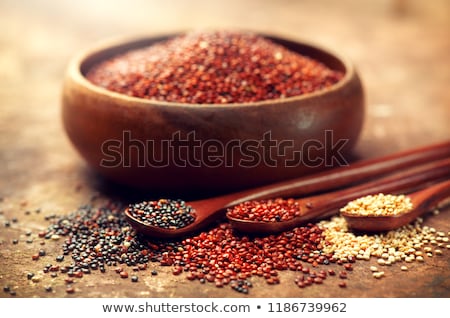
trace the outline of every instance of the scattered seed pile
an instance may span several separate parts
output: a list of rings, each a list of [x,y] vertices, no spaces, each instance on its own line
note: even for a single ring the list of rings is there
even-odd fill
[[[286,221],[301,215],[300,209],[300,205],[296,199],[287,199],[277,198],[279,199],[256,201],[246,201],[229,209],[227,212],[227,216],[238,219],[254,221],[265,222],[275,222]]]
[[[245,280],[253,276],[263,276],[268,284],[278,284],[280,281],[278,277],[278,271],[285,270],[299,271],[311,278],[311,283],[321,283],[326,277],[326,272],[317,273],[313,272],[312,267],[316,267],[320,264],[329,264],[329,259],[333,255],[326,255],[321,252],[322,230],[312,224],[279,234],[262,237],[251,238],[247,236],[239,236],[234,233],[229,223],[224,223],[215,228],[191,238],[184,239],[181,244],[182,249],[175,250],[163,255],[161,263],[174,265],[174,274],[179,274],[185,270],[188,270],[187,279],[214,282],[218,288],[237,280]]]
[[[41,234],[47,237],[56,235],[66,237],[62,246],[62,255],[69,255],[74,262],[68,271],[89,273],[91,269],[99,269],[104,272],[106,266],[116,266],[119,264],[125,264],[129,266],[134,266],[147,263],[150,255],[147,246],[136,239],[136,236],[122,215],[121,206],[112,205],[96,208],[89,205],[83,206],[70,214],[59,218],[47,230]]]
[[[168,229],[175,229],[184,227],[192,223],[195,219],[195,211],[191,206],[187,206],[183,200],[175,200],[161,199],[157,201],[146,201],[129,205],[128,212],[134,217],[145,224]]]
[[[192,237],[177,241],[154,241],[139,236],[128,224],[123,213],[124,206],[113,203],[109,203],[98,206],[86,205],[65,216],[52,215],[44,217],[53,223],[45,230],[36,235],[44,240],[63,241],[60,254],[54,256],[54,261],[43,266],[43,272],[53,277],[57,277],[59,273],[65,274],[66,292],[73,293],[77,290],[73,287],[74,280],[93,273],[113,270],[120,279],[129,279],[136,284],[148,267],[149,262],[171,267],[173,275],[183,275],[189,280],[214,284],[217,288],[227,286],[240,293],[248,293],[252,287],[251,277],[263,277],[267,284],[280,284],[279,272],[285,270],[296,271],[294,283],[300,288],[321,284],[332,276],[338,279],[337,286],[344,288],[349,274],[353,269],[352,263],[376,258],[379,266],[387,266],[399,263],[402,270],[408,270],[406,263],[423,262],[429,257],[442,254],[444,248],[450,249],[449,239],[450,235],[422,225],[422,219],[396,230],[377,235],[359,235],[349,232],[344,217],[337,217],[315,224],[308,224],[280,234],[261,237],[244,236],[234,232],[229,223],[219,224],[209,230]],[[382,278],[385,272],[372,265],[368,267],[375,278]],[[29,272],[25,276],[36,284],[43,279],[42,275]],[[34,262],[44,256],[49,257],[44,249],[40,249],[31,257]],[[13,296],[17,293],[8,284],[3,290]],[[32,231],[26,231],[27,243],[32,243]],[[328,267],[331,262],[343,266],[338,270]],[[18,220],[4,221],[4,226],[9,227]],[[278,203],[291,204],[294,200],[285,200]],[[53,286],[47,285],[44,290],[51,292]],[[151,275],[157,275],[158,271],[152,270]],[[13,240],[12,244],[18,244],[17,240]]]
[[[375,235],[358,235],[350,232],[343,217],[335,217],[330,220],[322,221],[318,224],[323,230],[323,252],[333,254],[334,260],[346,260],[350,259],[364,260],[368,261],[372,257],[376,257],[378,265],[387,266],[399,263],[423,262],[425,257],[432,257],[443,253],[441,248],[450,248],[448,234],[426,226],[422,226],[423,219],[419,218],[414,223],[386,233]],[[375,278],[381,278],[385,273],[372,266],[371,269]],[[407,270],[407,266],[403,265],[401,270]]]
[[[217,32],[193,32],[175,37],[165,42],[155,44],[145,48],[130,51],[99,64],[88,72],[87,78],[94,84],[116,92],[136,97],[172,102],[206,104],[244,103],[302,95],[326,88],[336,83],[342,78],[343,74],[328,68],[320,62],[294,52],[263,37],[251,33],[241,32],[215,31]]]
[[[155,262],[163,266],[172,266],[174,275],[185,273],[187,280],[197,280],[201,283],[213,283],[217,287],[229,286],[237,292],[248,293],[252,285],[248,278],[255,276],[263,277],[268,284],[280,284],[278,272],[284,270],[298,271],[299,275],[294,282],[302,288],[315,284],[321,284],[327,277],[336,275],[333,270],[319,269],[319,266],[337,262],[331,254],[322,253],[322,230],[317,225],[309,224],[281,234],[254,238],[235,234],[228,223],[220,224],[210,230],[193,237],[174,242],[150,241],[137,235],[127,222],[123,214],[123,207],[111,203],[102,207],[83,206],[66,216],[56,218],[46,231],[39,232],[39,236],[50,240],[64,238],[61,255],[56,256],[54,264],[47,264],[43,272],[54,274],[59,272],[68,274],[67,293],[76,292],[71,285],[71,277],[80,278],[95,271],[105,272],[111,267],[124,279],[129,278],[129,271],[137,272],[147,269],[147,262]],[[352,270],[351,264],[346,264],[344,269],[338,275],[342,279],[347,279],[347,270]],[[66,256],[73,260],[70,265],[59,266]],[[132,282],[138,282],[137,274],[131,277]],[[338,286],[345,287],[345,282],[340,282]]]
[[[389,216],[402,214],[410,211],[413,207],[410,197],[403,195],[395,195],[379,193],[375,195],[370,195],[359,198],[350,202],[340,210],[340,212],[352,215],[369,216]]]

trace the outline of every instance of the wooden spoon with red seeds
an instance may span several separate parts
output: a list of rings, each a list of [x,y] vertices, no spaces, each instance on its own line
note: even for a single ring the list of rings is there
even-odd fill
[[[430,184],[445,180],[450,178],[450,158],[406,170],[365,183],[340,190],[323,194],[298,199],[301,215],[292,218],[286,221],[274,222],[259,222],[228,217],[234,228],[240,231],[248,233],[273,233],[288,230],[306,223],[312,221],[338,214],[341,207],[345,206],[348,202],[367,195],[381,193],[397,193],[401,194],[425,187]],[[370,231],[376,231],[385,229],[389,229],[389,223],[397,218],[392,217],[381,222],[372,224],[373,218],[359,219],[353,218],[351,225],[356,229]],[[398,216],[397,221],[391,225],[396,228],[402,225],[407,224],[414,219],[414,215],[425,211],[412,209],[412,213],[403,215],[403,217]],[[427,202],[432,199],[439,198],[448,194],[447,192],[440,189],[440,193],[426,192],[420,194],[421,201]],[[427,194],[429,198],[425,197]]]
[[[339,208],[349,201],[364,195],[379,192],[406,191],[418,186],[450,176],[450,159],[442,160],[450,157],[450,142],[446,142],[397,153],[379,158],[361,161],[348,166],[333,169],[318,174],[277,183],[270,185],[212,198],[188,202],[185,204],[194,208],[196,217],[195,221],[184,227],[173,229],[163,228],[146,224],[131,215],[126,208],[125,213],[126,218],[136,231],[144,235],[160,238],[177,238],[189,235],[198,231],[216,220],[223,218],[228,209],[246,201],[259,200],[282,197],[302,197],[310,194],[334,190],[352,185],[352,187],[338,191],[306,198],[300,200],[301,215],[291,220],[280,222],[256,222],[227,217],[233,226],[238,230],[249,233],[272,233],[287,230],[312,220],[335,214]],[[374,180],[365,184],[369,180]]]

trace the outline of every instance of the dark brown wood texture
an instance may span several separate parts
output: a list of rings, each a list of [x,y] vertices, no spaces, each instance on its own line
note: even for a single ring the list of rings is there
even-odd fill
[[[167,2],[123,1],[114,5],[107,1],[7,1],[0,1],[0,107],[0,204],[0,285],[16,286],[18,297],[66,297],[63,275],[53,279],[46,276],[37,284],[26,279],[26,271],[37,272],[58,254],[61,242],[47,241],[45,247],[48,256],[32,262],[31,257],[41,247],[37,238],[30,244],[25,243],[27,229],[35,235],[49,224],[43,217],[53,214],[64,214],[87,202],[97,192],[101,198],[114,198],[127,200],[142,199],[144,194],[112,184],[92,172],[74,149],[65,135],[60,117],[62,80],[69,60],[74,53],[102,39],[120,35],[157,34],[201,27],[237,27],[270,33],[284,34],[290,38],[307,39],[345,54],[355,63],[365,88],[367,107],[363,131],[354,151],[355,159],[366,159],[446,140],[450,135],[450,94],[449,88],[450,50],[450,4],[447,0],[425,1],[255,1],[171,1]],[[293,282],[296,274],[291,272],[280,273],[282,284],[268,287],[262,279],[253,279],[254,287],[248,297],[450,297],[450,251],[444,249],[442,256],[427,258],[425,262],[410,264],[408,272],[402,272],[399,266],[385,267],[386,278],[375,280],[368,269],[375,261],[356,263],[345,290],[330,281],[304,290],[297,288]],[[181,276],[173,276],[168,268],[158,268],[159,275],[155,277],[148,271],[142,275],[138,284],[120,279],[113,271],[103,274],[87,275],[73,285],[77,292],[69,297],[240,297],[229,288],[217,288],[188,281]],[[445,207],[439,215],[426,218],[425,223],[447,233],[450,229],[450,210]],[[17,217],[18,221],[6,229],[2,222]],[[54,293],[45,292],[44,287],[48,282],[54,286]],[[17,246],[10,242],[15,238],[21,239]],[[1,292],[0,297],[9,297]]]

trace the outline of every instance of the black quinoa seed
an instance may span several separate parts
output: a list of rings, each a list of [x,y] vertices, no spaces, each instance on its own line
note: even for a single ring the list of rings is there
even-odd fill
[[[138,282],[138,276],[133,275],[132,277],[131,275],[131,281],[134,282]]]
[[[157,201],[145,201],[138,203],[129,205],[128,211],[132,216],[145,224],[160,227],[160,228],[175,229],[184,227],[192,223],[195,219],[195,212],[193,208],[181,200],[161,199]]]
[[[93,270],[98,268],[102,273],[106,272],[106,266],[123,267],[124,265],[144,269],[152,257],[157,261],[161,260],[161,251],[168,245],[178,248],[174,243],[149,242],[144,238],[138,236],[130,226],[123,214],[123,206],[109,203],[100,207],[94,207],[90,205],[83,206],[68,215],[55,218],[47,229],[45,236],[57,235],[65,238],[62,248],[63,254],[69,256],[74,262],[68,267],[64,267],[64,271],[70,276],[74,276],[77,272],[86,274]]]

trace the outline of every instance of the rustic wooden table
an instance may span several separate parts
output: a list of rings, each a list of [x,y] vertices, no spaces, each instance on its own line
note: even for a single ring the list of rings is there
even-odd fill
[[[96,192],[104,199],[121,193],[120,187],[112,187],[88,168],[65,137],[60,118],[60,93],[65,68],[69,59],[77,51],[107,37],[142,33],[153,34],[196,28],[240,28],[282,34],[294,38],[304,38],[340,51],[354,61],[364,82],[367,98],[367,111],[364,130],[354,152],[361,158],[369,158],[445,140],[450,137],[450,57],[450,4],[447,0],[427,1],[295,1],[140,1],[119,1],[112,4],[108,1],[0,1],[0,151],[0,286],[10,285],[20,297],[240,297],[234,291],[191,282],[182,277],[173,276],[168,268],[158,268],[159,276],[143,275],[139,284],[119,279],[113,271],[88,275],[75,283],[76,294],[66,295],[63,275],[53,278],[45,274],[40,282],[34,283],[27,279],[26,272],[38,272],[58,253],[61,242],[46,241],[47,256],[33,262],[31,257],[41,246],[36,233],[49,225],[44,216],[54,214],[65,214],[88,201]],[[281,273],[282,284],[268,287],[262,279],[252,279],[255,287],[247,297],[450,297],[450,250],[445,250],[443,255],[425,259],[425,263],[412,264],[409,271],[400,273],[399,265],[386,268],[386,278],[379,280],[373,279],[366,262],[357,263],[345,290],[336,284],[320,285],[302,290],[293,285],[294,273]],[[425,223],[445,232],[450,231],[450,212],[447,207],[440,215],[427,218]],[[17,218],[17,222],[6,228],[3,222]],[[44,285],[53,285],[53,293],[44,292]],[[27,231],[31,231],[32,243],[27,243]],[[0,297],[10,297],[8,293],[0,292]],[[11,243],[14,238],[20,239],[18,244]]]

